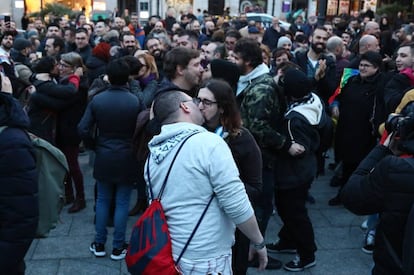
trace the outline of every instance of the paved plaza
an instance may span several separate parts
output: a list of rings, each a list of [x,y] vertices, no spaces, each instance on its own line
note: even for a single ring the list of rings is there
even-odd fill
[[[87,208],[75,214],[67,214],[68,206],[63,209],[60,222],[55,229],[51,231],[48,238],[34,240],[26,256],[26,275],[50,275],[54,274],[65,275],[75,275],[92,274],[109,275],[128,274],[125,261],[112,261],[109,257],[112,247],[112,228],[109,228],[108,240],[106,246],[107,256],[103,258],[96,258],[89,250],[89,246],[94,237],[93,185],[92,170],[88,163],[88,154],[82,154],[79,159],[84,173]],[[372,266],[372,259],[371,255],[364,254],[361,249],[364,233],[359,227],[364,218],[353,215],[341,206],[335,207],[328,206],[328,200],[336,194],[337,189],[329,186],[329,179],[332,175],[331,171],[327,170],[326,175],[317,179],[312,185],[311,194],[316,198],[316,204],[308,204],[311,219],[314,227],[316,242],[318,249],[316,254],[317,266],[297,274],[330,275],[356,275],[369,274]],[[281,223],[277,215],[273,215],[270,221],[266,237],[268,242],[273,242],[278,237],[276,233],[280,227]],[[283,270],[267,270],[259,273],[255,268],[250,268],[247,274],[293,274]],[[292,255],[284,254],[270,254],[268,254],[279,259],[285,263],[292,259]],[[129,218],[127,234],[130,235],[131,229],[138,216]],[[131,201],[131,208],[134,203],[136,194],[134,191]]]

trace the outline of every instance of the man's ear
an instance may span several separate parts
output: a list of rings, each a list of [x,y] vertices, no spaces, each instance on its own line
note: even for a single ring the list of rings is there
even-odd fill
[[[184,103],[186,102],[181,102],[180,104],[180,108],[186,113],[190,113],[191,111],[191,109]]]
[[[177,65],[176,70],[176,74],[180,75],[181,77],[183,75],[183,71],[186,69],[182,66],[181,65]]]

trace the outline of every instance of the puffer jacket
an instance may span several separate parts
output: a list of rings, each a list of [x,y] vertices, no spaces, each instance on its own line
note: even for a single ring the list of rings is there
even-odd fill
[[[13,99],[11,95],[0,92],[0,126],[7,126],[0,135],[0,252],[0,274],[16,274],[17,269],[24,257],[35,235],[38,223],[38,196],[37,173],[34,154],[32,150],[32,144],[28,136],[24,131],[29,125],[29,121],[26,115],[17,101]]]

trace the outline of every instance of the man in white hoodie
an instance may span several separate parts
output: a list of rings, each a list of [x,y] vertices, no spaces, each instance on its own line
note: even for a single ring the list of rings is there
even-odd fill
[[[160,94],[155,100],[153,107],[155,119],[162,125],[161,133],[153,138],[149,143],[150,154],[146,165],[149,171],[144,175],[148,185],[150,180],[154,196],[158,195],[169,168],[180,144],[190,135],[196,134],[188,139],[178,154],[167,181],[161,200],[165,212],[172,241],[173,256],[176,261],[213,194],[215,195],[198,229],[179,263],[179,268],[186,274],[231,274],[231,248],[234,242],[235,225],[251,240],[252,246],[251,254],[256,251],[260,264],[258,269],[264,269],[267,263],[267,254],[263,238],[258,227],[255,216],[232,156],[228,147],[221,137],[209,132],[200,126],[204,121],[203,117],[198,107],[197,100],[180,91],[172,91]]]

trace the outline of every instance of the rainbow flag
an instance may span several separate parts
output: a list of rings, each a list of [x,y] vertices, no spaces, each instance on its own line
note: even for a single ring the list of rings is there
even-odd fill
[[[348,68],[344,68],[340,83],[339,85],[331,97],[329,98],[328,103],[330,104],[334,103],[333,102],[336,98],[341,92],[342,88],[345,86],[349,79],[349,78],[358,74],[359,74],[359,70],[357,69]]]

